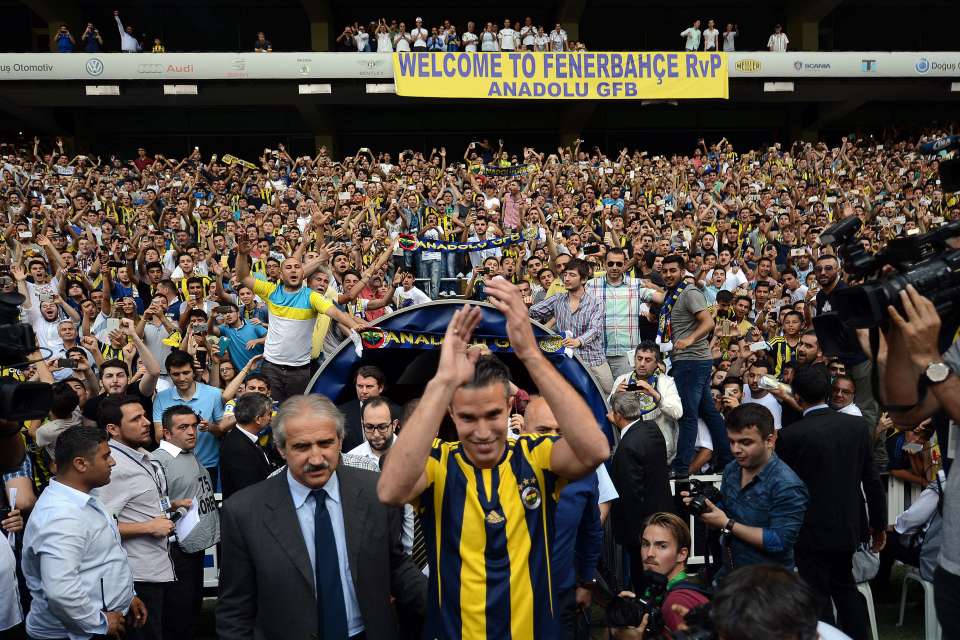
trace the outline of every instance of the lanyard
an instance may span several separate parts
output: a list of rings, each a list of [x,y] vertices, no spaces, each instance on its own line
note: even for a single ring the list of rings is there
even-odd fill
[[[143,470],[147,471],[151,479],[154,483],[158,492],[158,497],[162,503],[164,496],[164,492],[160,478],[157,474],[155,469],[152,464],[149,470],[139,461],[124,450],[118,448],[113,445],[109,445],[112,450],[121,453],[127,457]]]

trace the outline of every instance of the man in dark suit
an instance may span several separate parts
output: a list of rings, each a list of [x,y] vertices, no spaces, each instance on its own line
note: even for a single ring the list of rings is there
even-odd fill
[[[259,433],[271,422],[273,407],[272,399],[261,393],[252,392],[241,395],[236,402],[234,413],[237,422],[234,428],[227,432],[220,445],[220,475],[222,495],[224,500],[240,490],[263,480],[272,472],[273,467],[259,441]]]
[[[642,558],[640,546],[645,521],[650,514],[658,512],[674,512],[674,502],[670,489],[665,440],[656,422],[642,420],[642,410],[639,394],[629,391],[615,394],[611,400],[611,408],[608,418],[620,430],[621,437],[611,462],[610,475],[620,497],[613,502],[611,513],[615,540],[629,552],[631,574],[638,593],[641,587],[638,583],[643,574]]]
[[[397,620],[390,600],[393,595],[398,605],[423,614],[427,581],[403,551],[399,540],[400,512],[381,504],[376,495],[377,474],[339,464],[343,437],[343,416],[331,402],[321,395],[291,396],[281,407],[272,424],[277,444],[287,463],[287,471],[240,491],[225,503],[222,514],[222,552],[220,594],[216,612],[217,632],[221,640],[290,640],[364,638],[371,640],[395,640],[398,636]]]
[[[343,444],[343,450],[349,452],[365,441],[362,430],[362,412],[364,404],[369,398],[380,396],[383,392],[385,384],[385,376],[381,368],[371,365],[365,365],[358,368],[354,380],[357,398],[338,406],[345,417],[346,432]],[[391,415],[398,419],[402,413],[402,408],[390,401]]]
[[[810,497],[804,520],[795,549],[798,572],[817,593],[826,595],[821,604],[819,619],[832,624],[834,620],[832,602],[837,611],[840,629],[856,640],[866,640],[870,636],[866,603],[855,587],[852,571],[852,556],[863,537],[863,495],[866,496],[873,551],[879,551],[885,544],[886,502],[882,485],[873,463],[872,428],[863,418],[842,414],[829,408],[827,400],[831,387],[829,372],[822,364],[800,366],[793,378],[793,396],[803,411],[803,418],[779,431],[777,453],[807,485]]]

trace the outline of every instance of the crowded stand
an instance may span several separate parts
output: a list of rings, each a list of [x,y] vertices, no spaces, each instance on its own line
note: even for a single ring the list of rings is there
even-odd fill
[[[697,139],[687,154],[573,144],[540,150],[506,138],[422,151],[363,148],[336,158],[325,146],[306,156],[273,144],[255,158],[234,158],[228,145],[172,157],[141,147],[133,157],[98,156],[55,139],[0,144],[0,312],[2,317],[0,445],[14,470],[5,473],[3,529],[12,544],[0,546],[0,625],[12,638],[185,638],[198,634],[203,596],[215,595],[219,638],[543,638],[642,637],[868,639],[876,634],[872,600],[900,596],[890,574],[898,562],[935,587],[943,638],[960,638],[960,479],[946,470],[948,422],[960,420],[956,309],[960,196],[942,169],[951,149],[929,145],[952,131],[929,129],[741,149],[726,139]],[[351,372],[347,402],[312,392],[311,380],[341,349],[368,350],[385,318],[458,304],[436,349],[434,370],[415,398],[391,397],[395,374],[367,363]],[[425,28],[418,17],[412,29],[397,21],[347,27],[336,42],[344,50],[570,50],[580,46],[531,22]],[[512,366],[476,338],[485,313],[503,317]],[[577,388],[553,365],[553,356],[575,358],[589,374],[592,388]],[[889,511],[891,486],[921,494],[903,513]],[[220,589],[204,592],[205,557],[216,552]],[[599,421],[583,399],[593,392],[607,401],[606,421]],[[50,384],[42,410],[21,401],[42,386]],[[944,261],[937,272],[912,267],[923,258]],[[896,270],[883,294],[869,287]],[[711,21],[710,47],[726,48]],[[543,331],[557,335],[553,352],[543,346]]]

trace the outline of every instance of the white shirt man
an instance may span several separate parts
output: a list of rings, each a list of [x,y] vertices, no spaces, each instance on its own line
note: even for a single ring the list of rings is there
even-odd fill
[[[422,20],[419,18],[416,19],[416,27],[409,33],[413,41],[413,47],[416,49],[426,49],[427,45],[426,41],[429,36],[429,32],[422,25]]]
[[[478,38],[477,34],[471,31],[468,31],[462,34],[461,41],[465,52],[476,52],[477,48]]]
[[[532,25],[524,25],[520,31],[520,36],[522,39],[522,44],[524,48],[535,46],[536,34],[536,28]]]
[[[552,51],[565,51],[569,49],[567,32],[559,25],[557,25],[554,30],[550,32],[549,36],[550,40],[550,47]]]
[[[430,302],[431,300],[423,291],[414,286],[414,277],[408,273],[404,278],[402,287],[397,289],[394,294],[394,307],[398,310],[412,305]]]
[[[721,288],[728,291],[732,292],[741,286],[748,284],[748,280],[742,270],[737,268],[735,272],[732,268],[726,270],[726,279]],[[713,270],[711,269],[707,274],[707,281],[710,282],[712,280]]]
[[[357,48],[357,52],[362,52],[366,51],[369,43],[370,35],[366,32],[364,27],[361,26],[359,31],[354,37],[354,42]]]
[[[498,35],[501,51],[515,51],[517,44],[517,32],[509,27],[505,27],[498,32]]]
[[[717,44],[719,36],[719,32],[713,25],[712,27],[712,21],[702,33],[704,45],[704,51],[717,51]]]
[[[398,52],[410,52],[411,50],[410,44],[411,38],[411,34],[407,32],[398,32],[394,37],[394,49]]]
[[[769,52],[786,52],[789,44],[789,40],[786,34],[782,32],[780,25],[775,26],[775,32],[769,37],[767,45]]]
[[[723,51],[727,52],[731,52],[735,51],[735,40],[739,33],[735,30],[730,30],[723,33]]]
[[[770,411],[773,416],[775,429],[780,430],[782,426],[782,405],[773,394],[768,391],[759,397],[754,397],[748,384],[743,384],[743,404],[750,403],[756,403],[765,406]]]
[[[696,51],[699,49],[701,40],[701,30],[699,29],[700,21],[698,20],[690,27],[681,32],[680,36],[686,38],[685,47],[685,51]]]

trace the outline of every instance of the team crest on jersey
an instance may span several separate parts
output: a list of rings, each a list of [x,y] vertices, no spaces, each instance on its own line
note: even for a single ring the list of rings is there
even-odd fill
[[[521,493],[521,499],[525,508],[529,510],[536,510],[541,504],[541,495],[539,489],[535,486],[526,486]]]
[[[539,347],[546,353],[554,353],[560,351],[563,347],[562,339],[558,336],[547,336],[538,339]]]
[[[499,525],[505,521],[505,517],[495,510],[490,510],[486,515],[485,519],[488,524],[495,525]]]

